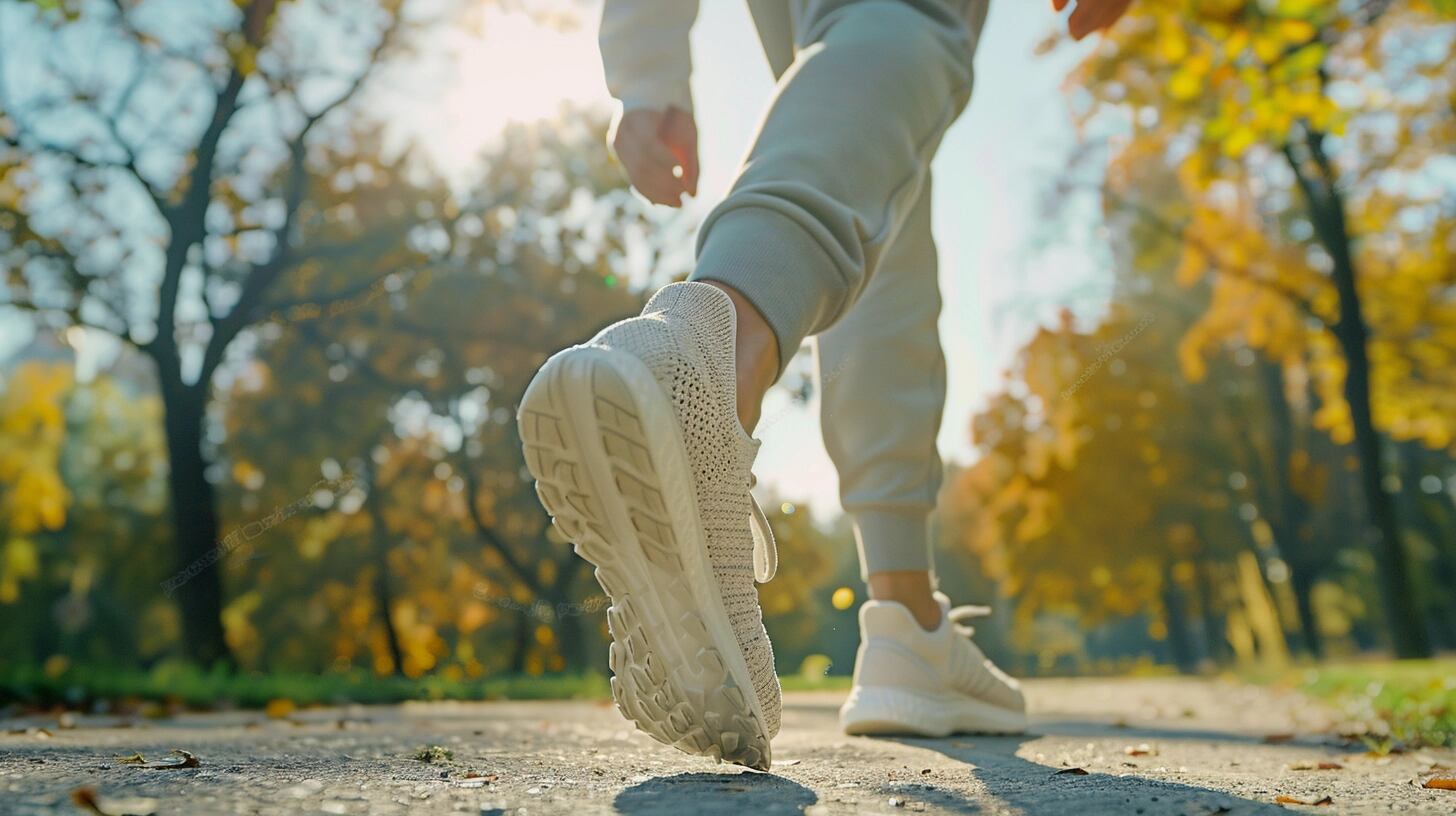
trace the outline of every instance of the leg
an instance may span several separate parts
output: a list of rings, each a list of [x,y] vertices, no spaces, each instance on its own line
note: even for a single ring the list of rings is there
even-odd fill
[[[772,331],[775,356],[766,367],[775,379],[805,337],[834,325],[863,293],[920,196],[931,159],[943,133],[968,100],[977,25],[968,21],[965,3],[948,1],[820,0],[795,4],[798,56],[784,76],[731,194],[709,215],[699,237],[699,262],[692,278],[723,286],[754,312],[740,321],[740,333],[751,339],[755,332]],[[740,417],[751,418],[766,386],[746,374],[739,380]],[[763,367],[740,353],[740,370],[751,372]],[[983,17],[983,3],[973,2],[973,19]]]
[[[887,249],[883,272],[870,281],[858,303],[845,317],[815,340],[821,398],[821,419],[826,447],[839,473],[842,505],[854,518],[863,576],[869,584],[871,598],[903,603],[925,629],[939,625],[941,611],[934,597],[926,519],[934,506],[941,479],[941,464],[936,447],[945,394],[945,364],[936,325],[941,305],[937,276],[937,256],[931,232],[930,186],[927,181],[895,242]]]

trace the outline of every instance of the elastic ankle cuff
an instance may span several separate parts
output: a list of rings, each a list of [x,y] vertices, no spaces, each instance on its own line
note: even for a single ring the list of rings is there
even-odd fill
[[[818,241],[795,221],[764,206],[732,208],[705,225],[698,260],[690,279],[696,281],[713,281],[730,286],[756,307],[774,332],[779,346],[779,375],[784,371],[804,340],[825,321],[830,301],[842,295],[843,285],[828,255]]]
[[[867,581],[870,573],[892,571],[932,571],[932,585],[935,584],[928,529],[928,511],[897,512],[893,511],[862,511],[854,514],[854,526],[860,558],[862,580]]]

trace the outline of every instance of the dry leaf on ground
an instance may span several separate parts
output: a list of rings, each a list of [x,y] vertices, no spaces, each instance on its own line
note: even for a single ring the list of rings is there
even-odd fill
[[[1313,806],[1323,806],[1332,805],[1333,801],[1331,797],[1327,795],[1316,799],[1309,799],[1283,795],[1277,795],[1274,802],[1281,804],[1291,804]]]
[[[1330,761],[1321,761],[1305,760],[1291,763],[1287,766],[1291,770],[1299,771],[1316,770],[1338,770],[1343,768],[1342,764]]]
[[[1056,771],[1054,775],[1075,775],[1080,776],[1087,775],[1090,773],[1082,767],[1071,767]]]
[[[1456,777],[1444,777],[1438,776],[1426,780],[1421,787],[1431,789],[1456,791]]]
[[[196,768],[200,766],[200,762],[196,756],[189,752],[181,749],[174,749],[171,753],[181,758],[171,761],[145,762],[134,766],[142,769],[159,770],[170,770]]]
[[[99,796],[94,788],[82,786],[73,790],[70,795],[72,803],[79,809],[94,816],[153,816],[156,812],[156,799],[139,798],[119,800],[109,799],[104,800]]]

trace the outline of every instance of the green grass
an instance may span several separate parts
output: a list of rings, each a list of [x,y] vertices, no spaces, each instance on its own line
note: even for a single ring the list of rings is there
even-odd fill
[[[0,667],[0,704],[15,703],[25,706],[54,706],[85,707],[98,700],[125,702],[167,702],[191,708],[262,707],[272,700],[284,699],[300,706],[353,703],[388,703],[412,700],[461,700],[606,699],[610,695],[606,678],[599,674],[528,676],[496,676],[475,680],[450,680],[440,677],[410,678],[378,677],[363,672],[318,674],[258,674],[205,671],[190,666],[167,664],[150,671],[121,670],[75,667],[52,677],[38,667]]]
[[[100,700],[125,704],[166,703],[194,709],[235,708],[260,708],[275,700],[287,700],[298,706],[362,703],[390,703],[413,700],[463,700],[610,699],[607,678],[599,674],[506,675],[473,680],[450,680],[436,676],[415,679],[374,676],[364,672],[318,674],[259,674],[201,670],[188,665],[164,664],[150,671],[73,667],[53,677],[38,666],[0,667],[0,705],[14,703],[24,706],[85,708]],[[791,674],[781,678],[786,691],[846,690],[850,677]]]
[[[1370,733],[1362,737],[1373,750],[1384,753],[1397,747],[1412,748],[1427,746],[1456,747],[1456,657],[1430,660],[1335,663],[1305,670],[1294,676],[1295,684],[1310,695],[1327,701],[1356,721],[1366,724]]]
[[[847,691],[850,687],[852,678],[847,675],[819,675],[811,677],[801,674],[781,674],[779,679],[784,692],[821,691]]]

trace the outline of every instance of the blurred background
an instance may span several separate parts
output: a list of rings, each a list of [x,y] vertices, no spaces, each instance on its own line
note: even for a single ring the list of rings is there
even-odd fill
[[[630,194],[604,145],[611,110],[594,44],[598,4],[566,0],[0,0],[0,702],[147,697],[194,703],[602,693],[606,602],[585,566],[549,528],[524,471],[512,415],[522,390],[545,356],[638,309],[651,290],[689,271],[696,223],[725,191],[773,85],[742,4],[709,0],[693,33],[704,194],[681,212],[652,207]],[[942,585],[955,600],[995,606],[977,641],[1014,674],[1247,673],[1382,658],[1428,658],[1456,644],[1456,4],[1446,0],[1139,0],[1108,37],[1074,44],[1047,3],[995,3],[982,40],[974,98],[934,165],[950,396],[940,441],[948,469],[935,527]],[[814,374],[804,353],[767,402],[758,477],[785,565],[761,597],[787,686],[819,686],[851,671],[861,588],[851,535],[819,437]],[[1454,697],[1451,662],[1416,664]]]

